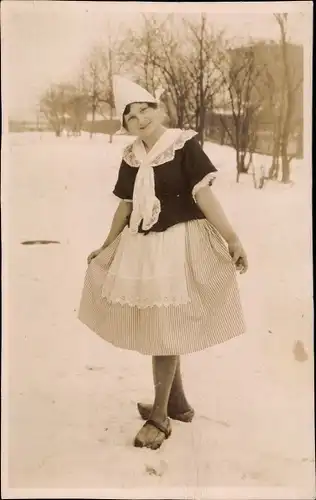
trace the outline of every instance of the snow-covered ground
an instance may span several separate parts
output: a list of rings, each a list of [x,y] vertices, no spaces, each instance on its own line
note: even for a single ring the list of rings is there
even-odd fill
[[[173,421],[173,435],[158,452],[134,448],[131,441],[142,424],[136,412],[136,401],[152,399],[151,359],[136,353],[121,351],[107,344],[80,323],[76,316],[86,265],[86,256],[104,241],[117,201],[111,193],[116,177],[122,148],[130,139],[118,136],[110,146],[107,137],[56,138],[50,134],[25,133],[8,135],[4,146],[7,151],[2,181],[3,225],[3,310],[4,314],[3,387],[3,498],[72,498],[189,498],[240,499],[314,498],[314,454],[311,221],[311,166],[303,161],[293,161],[293,185],[267,182],[263,190],[254,190],[251,176],[242,176],[239,186],[235,182],[235,154],[230,148],[207,143],[205,149],[219,170],[214,189],[247,249],[250,265],[249,272],[239,280],[248,325],[248,334],[215,348],[183,358],[184,381],[189,398],[197,413],[192,425]],[[23,246],[22,240],[55,239],[61,244]],[[269,160],[258,155],[254,162],[268,164]],[[304,352],[295,346],[297,341],[303,342]]]

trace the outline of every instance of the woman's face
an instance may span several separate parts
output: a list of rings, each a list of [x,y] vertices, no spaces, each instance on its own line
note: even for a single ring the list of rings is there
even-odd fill
[[[146,103],[134,103],[130,105],[129,112],[124,115],[124,125],[128,132],[132,135],[137,136],[141,138],[145,138],[149,136],[154,133],[161,124],[163,120],[163,116],[159,107],[155,108],[150,106]]]

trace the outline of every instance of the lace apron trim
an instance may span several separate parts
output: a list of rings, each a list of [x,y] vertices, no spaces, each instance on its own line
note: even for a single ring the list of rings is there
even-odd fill
[[[153,307],[174,306],[186,304],[190,301],[188,293],[185,268],[185,243],[186,231],[185,224],[179,224],[159,233],[153,232],[146,235],[139,233],[134,233],[127,227],[123,230],[115,256],[103,283],[102,296],[109,302],[141,308]]]

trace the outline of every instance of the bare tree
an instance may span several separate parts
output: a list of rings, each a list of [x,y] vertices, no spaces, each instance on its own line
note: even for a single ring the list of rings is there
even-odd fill
[[[124,56],[126,68],[131,70],[134,74],[138,82],[146,87],[148,91],[153,92],[160,86],[165,88],[164,100],[169,116],[171,124],[175,126],[183,127],[188,118],[185,106],[190,89],[190,84],[188,75],[185,69],[185,62],[180,49],[181,45],[177,34],[174,30],[173,15],[163,16],[157,16],[153,15],[149,16],[143,15],[143,24],[139,33],[130,31],[127,37],[128,43],[125,44]]]
[[[200,15],[198,20],[193,21],[191,17],[185,17],[180,20],[172,15],[162,16],[153,15],[149,16],[143,15],[143,24],[141,32],[129,32],[129,44],[126,45],[125,60],[133,68],[139,68],[138,81],[144,85],[151,92],[161,85],[166,89],[163,99],[167,109],[171,125],[181,128],[190,127],[197,129],[199,140],[203,146],[204,138],[205,118],[208,108],[212,107],[214,95],[218,91],[220,80],[216,69],[212,63],[218,35],[213,35],[205,13]],[[217,72],[217,80],[214,76]]]
[[[221,82],[220,74],[213,62],[217,55],[222,42],[222,37],[223,33],[214,33],[205,13],[201,13],[200,18],[197,22],[193,22],[185,18],[185,26],[187,26],[187,33],[193,36],[188,38],[192,48],[187,53],[186,67],[191,81],[191,85],[194,89],[191,98],[191,109],[193,110],[195,119],[195,128],[198,132],[199,141],[203,147],[205,132],[205,123],[207,112],[213,109],[214,99],[220,90]]]
[[[113,54],[112,39],[111,34],[109,34],[108,41],[108,84],[107,101],[109,105],[110,111],[110,119],[112,123],[113,117],[113,110],[115,106],[114,102],[113,83]],[[109,138],[109,142],[112,143],[113,141],[113,135],[114,134],[110,133]]]
[[[230,111],[231,119],[224,115],[221,115],[221,122],[232,144],[236,151],[236,166],[237,170],[236,181],[239,182],[240,174],[248,172],[254,150],[256,145],[258,120],[257,115],[261,109],[262,101],[262,97],[260,93],[259,79],[261,75],[261,69],[256,66],[255,56],[253,46],[249,46],[226,50],[216,62],[217,68],[221,74],[223,87],[225,95],[223,99],[224,108]]]
[[[62,94],[57,90],[59,90],[56,86],[52,85],[43,95],[40,100],[40,110],[45,116],[48,122],[53,129],[57,137],[60,137],[64,124],[64,115],[66,111],[64,103],[62,98]]]
[[[190,126],[190,113],[189,108],[190,104],[190,96],[192,85],[187,68],[187,62],[181,49],[182,49],[180,38],[176,33],[173,24],[173,20],[171,17],[165,31],[159,30],[157,34],[158,38],[157,42],[160,50],[151,53],[151,62],[153,67],[160,76],[160,80],[167,91],[168,99],[167,103],[171,119],[177,127],[182,128],[186,126]]]
[[[89,94],[91,115],[90,139],[93,135],[95,119],[97,113],[113,120],[114,101],[113,90],[113,73],[119,72],[123,63],[121,55],[123,45],[126,40],[120,41],[112,36],[108,21],[106,29],[108,34],[106,42],[95,46],[91,52],[81,71],[79,79],[79,86],[84,89]],[[113,139],[113,135],[111,131],[109,138],[110,144]]]
[[[290,164],[295,154],[289,154],[289,144],[291,135],[294,130],[295,95],[302,83],[302,78],[298,78],[289,59],[289,47],[287,31],[288,13],[282,13],[280,14],[273,14],[280,28],[280,48],[282,71],[279,111],[279,129],[276,138],[276,143],[275,148],[280,154],[282,162],[282,182],[286,183],[290,182]],[[275,169],[273,164],[270,175],[275,177]]]
[[[80,80],[79,85],[89,96],[91,116],[90,133],[90,139],[93,135],[96,114],[99,110],[102,103],[106,102],[107,80],[106,68],[104,68],[104,63],[107,59],[103,47],[95,46],[92,50],[84,68],[82,70],[79,79]]]
[[[280,89],[276,83],[275,77],[267,67],[266,72],[266,78],[268,93],[268,111],[273,120],[272,141],[273,144],[272,149],[272,161],[268,176],[271,179],[278,179],[280,166],[280,157],[281,135],[282,112],[281,103]],[[274,74],[278,69],[278,62],[276,59],[274,67]]]
[[[61,136],[63,130],[68,129],[68,136],[70,132],[75,135],[79,135],[81,127],[87,113],[88,107],[88,96],[81,92],[79,92],[75,85],[67,83],[58,83],[60,84],[51,85],[49,89],[45,92],[40,101],[40,109],[43,113],[55,132],[57,137]]]

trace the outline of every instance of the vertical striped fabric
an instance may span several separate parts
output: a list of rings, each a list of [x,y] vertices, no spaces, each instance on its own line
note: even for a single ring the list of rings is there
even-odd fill
[[[199,351],[238,336],[245,332],[245,325],[236,277],[235,267],[224,243],[218,233],[206,219],[186,222],[186,274],[190,303],[176,306],[151,307],[144,309],[117,304],[110,304],[101,295],[104,278],[113,259],[120,240],[120,236],[91,262],[87,270],[78,315],[79,320],[104,339],[117,347],[136,351],[148,355],[181,355]]]

